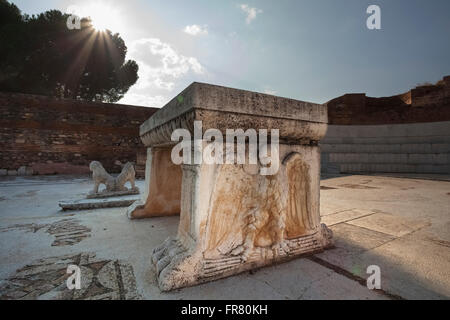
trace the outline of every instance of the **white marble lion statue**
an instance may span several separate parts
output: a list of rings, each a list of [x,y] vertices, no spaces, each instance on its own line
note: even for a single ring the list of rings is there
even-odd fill
[[[114,177],[107,173],[107,172],[99,161],[92,161],[89,166],[91,171],[93,172],[94,188],[90,194],[99,194],[99,186],[103,183],[106,187],[105,192],[125,191],[130,190],[124,184],[129,181],[134,192],[137,188],[135,185],[135,172],[133,164],[129,162],[124,165],[120,174],[116,177]]]

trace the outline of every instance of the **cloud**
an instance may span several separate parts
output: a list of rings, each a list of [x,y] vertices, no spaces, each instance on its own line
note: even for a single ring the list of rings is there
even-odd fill
[[[246,23],[249,24],[255,19],[256,19],[257,15],[263,12],[261,9],[253,8],[246,4],[242,4],[239,6],[242,11],[246,13],[247,17],[246,18]]]
[[[266,87],[264,90],[264,93],[267,94],[272,95],[276,95],[277,93],[277,91]]]
[[[131,92],[132,88],[119,103],[122,104],[134,105],[138,106],[157,107],[162,107],[164,104],[168,102],[170,98],[161,95],[151,96],[151,95],[135,93]]]
[[[202,35],[207,35],[208,33],[207,27],[206,25],[202,27],[203,26],[201,26],[194,24],[195,25],[186,26],[183,30],[183,32],[193,36]]]
[[[160,107],[172,97],[172,91],[185,82],[190,77],[206,74],[206,70],[196,58],[183,55],[169,44],[164,42],[157,38],[144,38],[132,42],[129,47],[127,58],[135,60],[139,66],[139,80],[119,103],[126,103],[150,106],[151,107]]]
[[[139,68],[139,80],[136,86],[141,88],[151,86],[170,91],[173,89],[175,80],[191,72],[198,74],[204,74],[204,68],[195,57],[188,57],[179,53],[169,44],[163,42],[157,38],[145,38],[133,42],[130,47],[130,58],[134,59],[138,62]]]

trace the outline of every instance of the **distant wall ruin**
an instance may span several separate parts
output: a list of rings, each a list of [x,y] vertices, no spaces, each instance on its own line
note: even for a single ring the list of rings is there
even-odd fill
[[[91,160],[99,160],[109,172],[120,172],[121,166],[117,161],[124,163],[128,161],[136,162],[140,166],[141,152],[145,157],[146,150],[139,138],[139,125],[154,113],[157,109],[116,104],[111,104],[79,101],[66,99],[57,99],[41,96],[0,92],[0,175],[47,174],[77,174],[90,172],[88,166]]]
[[[421,173],[450,174],[450,76],[446,76],[435,85],[420,86],[406,93],[391,97],[374,98],[368,97],[364,94],[347,94],[327,102],[328,107],[329,125],[327,134],[321,142],[322,172],[332,173]]]
[[[89,161],[99,160],[109,172],[116,173],[121,171],[120,163],[135,162],[138,176],[144,175],[146,151],[139,137],[139,126],[158,109],[153,108],[49,98],[42,96],[0,92],[0,175],[53,174],[73,174],[88,173]],[[411,173],[450,173],[450,76],[446,76],[438,84],[421,86],[394,97],[371,98],[363,94],[347,94],[327,102],[329,123],[328,133],[321,143],[322,172],[346,173],[398,172]]]
[[[406,93],[390,97],[384,97],[376,98],[368,97],[363,93],[346,94],[327,102],[329,120],[329,124],[334,125],[373,125],[398,124],[428,122],[450,121],[450,75],[440,80],[438,85],[432,85],[420,86],[411,90]]]

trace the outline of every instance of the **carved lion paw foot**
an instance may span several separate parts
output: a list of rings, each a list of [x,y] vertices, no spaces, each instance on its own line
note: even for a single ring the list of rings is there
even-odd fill
[[[200,251],[196,251],[192,248],[185,248],[178,239],[169,238],[159,246],[153,250],[152,257],[152,261],[156,268],[156,274],[159,287],[162,291],[166,291],[196,283],[202,266],[202,261],[203,257]]]
[[[152,262],[156,265],[156,271],[158,275],[169,265],[176,256],[186,251],[182,245],[175,239],[171,238],[167,238],[163,243],[163,244],[153,250],[152,258]]]

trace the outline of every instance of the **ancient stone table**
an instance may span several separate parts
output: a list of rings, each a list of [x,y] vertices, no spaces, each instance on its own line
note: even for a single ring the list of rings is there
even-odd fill
[[[320,224],[319,200],[320,186],[320,155],[318,142],[325,135],[327,127],[327,106],[263,94],[200,83],[193,83],[140,126],[140,136],[148,151],[146,167],[146,189],[142,201],[132,204],[127,213],[130,219],[180,214],[178,234],[153,250],[152,260],[155,265],[160,288],[165,291],[222,278],[248,270],[294,258],[304,254],[321,251],[332,244],[332,233],[324,224]],[[171,159],[172,148],[178,143],[171,140],[172,131],[179,128],[185,129],[194,137],[194,121],[202,121],[200,144],[204,147],[212,143],[202,136],[208,129],[215,128],[224,133],[229,129],[279,130],[279,170],[274,174],[262,176],[261,171],[268,164],[227,164],[195,163],[176,165]],[[249,145],[250,139],[246,139],[245,145]]]

